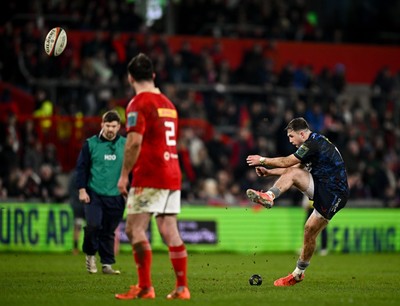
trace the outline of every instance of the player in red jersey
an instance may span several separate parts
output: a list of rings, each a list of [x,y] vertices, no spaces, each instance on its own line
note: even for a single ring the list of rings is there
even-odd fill
[[[179,165],[177,150],[178,115],[176,109],[170,100],[155,87],[154,80],[155,75],[152,62],[145,54],[140,53],[128,63],[128,79],[136,94],[127,106],[126,113],[127,118],[126,123],[127,137],[124,156],[124,160],[118,187],[121,193],[128,196],[126,232],[131,242],[138,275],[138,285],[132,285],[127,293],[114,295],[118,299],[155,298],[155,292],[152,284],[151,275],[152,251],[146,233],[151,217],[155,216],[159,231],[169,249],[169,256],[176,275],[176,287],[166,298],[171,299],[190,299],[190,294],[187,284],[187,251],[178,231],[176,215],[180,212],[181,182],[181,171]],[[127,193],[128,177],[131,170],[133,175],[132,185]]]

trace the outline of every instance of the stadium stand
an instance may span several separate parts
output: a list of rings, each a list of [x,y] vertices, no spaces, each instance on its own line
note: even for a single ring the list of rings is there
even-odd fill
[[[126,61],[138,52],[147,52],[155,63],[158,84],[176,104],[180,115],[180,156],[184,175],[183,196],[186,201],[214,205],[248,205],[244,192],[245,188],[265,189],[270,182],[260,183],[245,163],[245,155],[258,152],[273,155],[290,154],[294,150],[286,140],[283,128],[292,116],[304,116],[316,131],[326,134],[339,147],[347,164],[352,198],[356,204],[361,202],[371,206],[400,207],[400,80],[399,37],[384,31],[392,28],[393,34],[399,27],[389,18],[382,23],[382,16],[388,11],[377,1],[371,1],[377,8],[378,14],[359,13],[354,21],[354,7],[340,7],[329,1],[331,12],[349,12],[338,19],[335,28],[327,7],[321,8],[315,1],[218,1],[172,1],[161,19],[148,23],[137,1],[31,1],[27,6],[23,0],[6,3],[1,26],[1,79],[0,84],[2,119],[1,161],[6,164],[1,173],[2,198],[12,197],[24,200],[39,198],[40,166],[50,162],[38,161],[35,167],[26,161],[36,160],[25,156],[40,156],[46,146],[55,146],[59,165],[53,175],[65,177],[73,169],[82,140],[98,130],[100,113],[116,107],[122,112],[132,93],[126,83]],[[50,59],[43,51],[43,38],[52,26],[63,26],[68,32],[68,47],[60,57]],[[299,205],[301,197],[295,191],[282,199],[290,205]],[[53,200],[62,201],[65,196],[57,192]],[[44,106],[51,107],[51,113],[43,114]],[[353,26],[364,17],[363,23]]]

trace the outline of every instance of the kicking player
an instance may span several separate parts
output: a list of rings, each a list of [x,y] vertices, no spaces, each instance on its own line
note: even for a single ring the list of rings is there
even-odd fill
[[[309,264],[314,252],[318,235],[328,224],[329,220],[341,209],[345,206],[349,195],[349,190],[346,171],[344,162],[337,148],[324,136],[311,131],[306,120],[302,118],[296,118],[291,120],[285,129],[290,142],[298,148],[296,152],[286,157],[280,157],[270,158],[257,155],[251,155],[247,157],[248,166],[256,166],[255,170],[258,176],[280,176],[273,186],[265,193],[251,189],[247,189],[247,196],[252,202],[260,204],[267,208],[271,208],[276,198],[293,186],[297,188],[315,202],[313,212],[307,220],[305,225],[303,247],[295,269],[292,273],[285,277],[279,279],[274,282],[274,286],[291,286],[303,280],[305,271]]]

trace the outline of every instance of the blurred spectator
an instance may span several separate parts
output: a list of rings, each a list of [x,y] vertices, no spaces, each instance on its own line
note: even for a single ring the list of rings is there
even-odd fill
[[[265,178],[259,178],[253,168],[248,168],[244,173],[239,181],[240,183],[241,190],[245,190],[250,189],[257,188],[257,190],[262,190],[267,187],[266,186]]]
[[[25,152],[27,148],[35,143],[40,141],[39,136],[36,129],[34,120],[33,119],[29,119],[25,121],[23,125],[20,133],[22,149]]]
[[[333,91],[332,72],[328,67],[323,67],[317,76],[316,80],[316,84],[319,89],[323,94],[324,92],[323,96],[325,96],[328,98],[334,97]]]
[[[389,68],[385,66],[378,72],[371,86],[372,93],[373,95],[371,101],[371,105],[377,112],[381,121],[388,107],[390,97],[395,87],[395,79],[392,74]]]
[[[315,81],[315,78],[313,73],[313,69],[311,65],[299,65],[295,70],[293,76],[293,84],[295,88],[300,90],[309,89],[312,87]]]
[[[6,122],[1,124],[0,142],[0,146],[8,146],[15,154],[19,154],[20,148],[20,136],[19,129],[17,123],[17,117],[15,113],[8,113],[6,118]]]
[[[246,161],[246,157],[251,153],[254,147],[254,140],[250,130],[246,127],[241,127],[243,128],[238,128],[236,133],[234,136],[230,145],[231,147],[231,151],[229,164],[233,170],[234,179],[240,179],[242,175],[248,168]]]
[[[348,181],[350,189],[350,198],[354,198],[365,197],[365,191],[362,182],[362,174],[364,165],[361,161],[361,157],[360,146],[356,140],[349,140],[346,146],[342,153],[343,158],[345,162],[347,168],[346,168],[348,176]]]
[[[182,140],[186,142],[186,146],[188,150],[189,154],[190,162],[192,166],[195,169],[201,170],[199,168],[202,162],[202,160],[200,152],[203,150],[205,146],[203,140],[197,136],[195,132],[192,128],[189,127],[184,129],[181,136]],[[197,172],[196,170],[194,171]]]
[[[47,203],[52,202],[61,202],[65,200],[65,195],[62,187],[59,182],[56,174],[54,171],[52,166],[48,164],[43,164],[40,169],[39,173],[40,177],[39,192],[39,196],[43,202]]]
[[[246,51],[243,56],[240,67],[238,68],[237,75],[237,81],[240,83],[245,83],[253,85],[262,85],[264,81],[261,76],[260,69],[264,68],[264,64],[263,45],[255,43],[251,49]]]
[[[192,51],[192,47],[190,42],[186,40],[182,43],[181,49],[176,53],[180,55],[185,66],[188,68],[190,77],[195,73],[195,70],[197,66],[198,60],[198,55],[197,55]]]
[[[49,98],[46,91],[43,89],[39,88],[36,93],[36,108],[33,114],[34,118],[38,118],[40,119],[39,123],[41,128],[42,133],[48,133],[52,125],[52,121],[51,117],[54,113],[54,107],[53,103]]]
[[[6,188],[3,183],[3,178],[0,177],[0,200],[3,201],[7,199],[8,195],[7,189]]]
[[[0,159],[2,163],[2,165],[0,168],[0,173],[2,178],[7,180],[7,179],[14,170],[19,168],[20,164],[20,158],[18,153],[19,152],[15,149],[18,148],[18,144],[16,144],[16,139],[10,134],[9,133],[6,137],[5,141],[0,149]]]
[[[203,99],[202,95],[194,90],[189,90],[182,94],[180,98],[173,101],[176,101],[179,114],[181,119],[202,119],[207,120],[206,110],[203,103]]]
[[[24,152],[22,164],[22,169],[31,169],[34,173],[38,174],[41,166],[43,163],[44,158],[43,157],[43,147],[42,143],[38,140],[37,140],[33,142],[28,146],[27,147]]]
[[[291,87],[293,86],[294,76],[294,68],[293,64],[289,62],[289,63],[286,64],[280,72],[278,78],[277,82],[277,86],[284,87],[284,88]]]
[[[228,60],[224,59],[220,62],[220,64],[217,68],[217,82],[222,85],[228,85],[234,83],[235,79],[234,73]],[[264,78],[267,79],[267,77]]]
[[[189,83],[190,78],[189,77],[189,70],[188,72],[187,67],[185,64],[182,59],[182,55],[178,53],[177,53],[172,56],[172,60],[170,65],[166,66],[168,67],[168,77],[167,81],[174,83]]]
[[[227,146],[225,138],[223,134],[217,131],[216,130],[213,134],[211,139],[206,142],[207,151],[214,165],[216,170],[220,170],[230,166],[229,163],[230,148]]]
[[[277,128],[276,137],[276,155],[279,156],[288,156],[293,153],[294,153],[296,149],[287,139],[287,132],[285,129],[288,123],[294,118],[299,116],[294,115],[294,113],[292,109],[286,109],[283,116],[280,126]],[[266,156],[272,153],[267,150],[259,150],[259,154],[262,156]],[[301,114],[300,117],[304,117]]]
[[[216,99],[214,100],[212,105],[209,105],[209,109],[207,110],[207,114],[210,123],[214,125],[223,129],[235,129],[239,124],[239,120],[240,116],[237,104],[232,101],[228,96],[224,95],[217,95]]]
[[[199,68],[199,77],[198,81],[199,83],[208,84],[216,84],[217,80],[218,73],[217,72],[217,68],[209,52],[208,48],[203,48],[201,53],[200,56],[200,62],[198,66]]]
[[[8,88],[4,88],[0,95],[0,120],[2,120],[6,119],[8,114],[12,114],[12,113],[16,115],[19,113],[19,109],[17,103],[14,101],[12,99],[10,90]],[[0,72],[1,70],[1,61],[0,63]],[[0,76],[0,81],[1,79],[1,74]]]
[[[345,122],[339,110],[339,107],[336,102],[332,102],[328,104],[328,108],[325,114],[323,126],[323,134],[332,142],[337,146],[340,151],[344,146],[346,140],[344,133],[344,126]]]
[[[49,143],[45,145],[44,150],[43,163],[51,167],[53,173],[58,174],[62,172],[62,167],[58,158],[57,153],[57,149],[55,145],[51,143]]]
[[[26,186],[27,177],[25,174],[21,169],[17,167],[14,167],[8,170],[7,176],[4,179],[4,188],[6,189],[7,195],[9,198],[13,198],[21,200],[27,199],[27,192],[31,190],[23,188]]]
[[[4,186],[7,191],[8,197],[13,198],[20,200],[28,200],[39,197],[38,195],[40,180],[39,176],[30,168],[22,170],[16,166],[15,168],[11,168],[9,173],[4,182]]]
[[[372,89],[374,94],[382,94],[380,93],[386,94],[390,94],[394,88],[395,84],[395,80],[389,68],[390,67],[385,66],[379,71],[378,72],[374,80],[372,85]]]
[[[232,192],[232,187],[234,184],[233,177],[228,171],[224,170],[219,170],[216,175],[216,181],[214,187],[216,187],[215,193],[213,197],[209,197],[207,204],[217,206],[234,206],[239,204],[235,196]]]
[[[92,58],[96,56],[97,52],[101,51],[102,49],[107,55],[110,51],[111,46],[108,44],[108,40],[106,40],[105,32],[101,31],[95,31],[94,36],[93,38],[89,40],[84,42],[81,49],[81,57],[84,58]]]
[[[199,184],[196,196],[200,200],[204,201],[204,203],[209,203],[216,199],[218,195],[218,190],[217,181],[215,178],[211,177],[199,181]]]
[[[344,65],[339,63],[340,64],[336,64],[332,75],[332,84],[336,95],[342,94],[347,84],[345,76],[346,68]]]
[[[305,118],[310,125],[311,128],[314,132],[321,133],[324,127],[325,115],[323,111],[322,107],[319,102],[315,102],[313,103],[312,103],[311,107],[306,110],[304,118]]]

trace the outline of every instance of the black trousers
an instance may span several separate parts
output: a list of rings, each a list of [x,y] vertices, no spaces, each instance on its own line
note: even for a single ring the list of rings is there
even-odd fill
[[[115,231],[122,219],[125,207],[125,199],[121,196],[101,196],[92,191],[88,191],[91,201],[89,204],[84,204],[86,224],[84,231],[83,252],[89,255],[94,255],[98,252],[102,264],[114,264],[115,262],[114,245]]]

